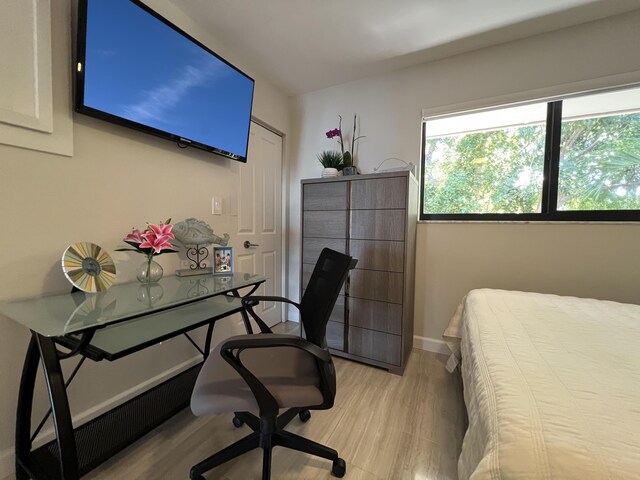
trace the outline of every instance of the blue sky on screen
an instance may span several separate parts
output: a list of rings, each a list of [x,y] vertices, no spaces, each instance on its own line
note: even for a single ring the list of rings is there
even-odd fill
[[[85,65],[85,105],[139,123],[242,156],[246,156],[247,138],[253,85],[252,81],[128,0],[90,0],[88,4],[87,23],[87,51]]]

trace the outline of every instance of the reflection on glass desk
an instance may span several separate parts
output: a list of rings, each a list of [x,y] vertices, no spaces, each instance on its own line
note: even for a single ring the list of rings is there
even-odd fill
[[[0,303],[0,313],[8,317],[43,336],[50,337],[58,337],[81,331],[104,327],[109,324],[138,317],[165,310],[192,302],[198,298],[207,298],[263,282],[265,277],[243,273],[235,273],[228,276],[185,277],[167,276],[155,284],[143,285],[138,282],[133,282],[113,285],[108,291],[90,294],[82,292],[67,293],[24,300]]]
[[[211,298],[205,298],[196,302],[149,314],[130,320],[109,325],[96,331],[87,346],[82,349],[82,354],[96,361],[104,359],[112,361],[140,350],[164,340],[207,324],[213,319],[220,319],[236,313],[242,313],[243,309],[240,298],[221,295]],[[78,334],[71,334],[65,338],[58,338],[59,343],[72,349],[81,339]]]

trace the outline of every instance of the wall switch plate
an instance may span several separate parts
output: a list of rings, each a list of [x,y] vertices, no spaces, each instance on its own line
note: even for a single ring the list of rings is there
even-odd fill
[[[222,215],[222,198],[220,197],[212,197],[212,209],[211,211],[213,215]]]

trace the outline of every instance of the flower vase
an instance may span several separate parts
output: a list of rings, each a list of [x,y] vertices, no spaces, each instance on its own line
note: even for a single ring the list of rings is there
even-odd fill
[[[144,284],[155,283],[161,279],[163,275],[163,270],[162,266],[153,260],[151,256],[143,262],[140,266],[137,271],[137,277],[138,281]]]

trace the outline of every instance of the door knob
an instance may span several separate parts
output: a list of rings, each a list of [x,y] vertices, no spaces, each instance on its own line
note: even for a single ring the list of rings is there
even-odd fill
[[[254,244],[247,240],[243,244],[245,248],[256,247],[260,245],[258,244]]]

